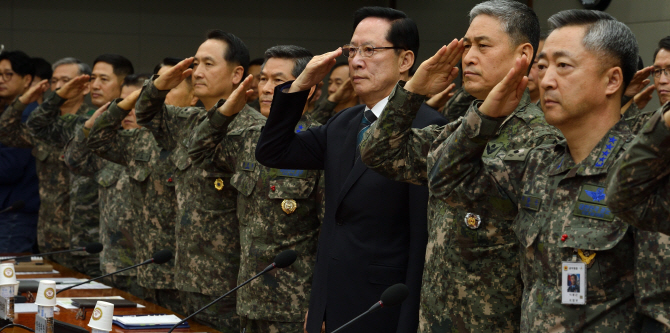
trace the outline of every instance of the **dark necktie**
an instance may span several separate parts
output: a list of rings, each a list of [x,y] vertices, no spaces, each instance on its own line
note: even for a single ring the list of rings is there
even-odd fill
[[[377,118],[371,110],[365,110],[359,128],[359,130],[357,138],[357,145],[360,145],[361,142],[365,133],[369,128],[373,122],[377,120]]]

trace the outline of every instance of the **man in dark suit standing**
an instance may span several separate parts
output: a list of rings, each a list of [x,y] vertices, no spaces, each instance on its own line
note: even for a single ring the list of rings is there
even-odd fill
[[[314,58],[296,80],[277,87],[270,115],[257,145],[256,156],[259,163],[276,168],[324,169],[326,181],[326,208],[324,221],[319,239],[318,252],[306,329],[310,333],[319,333],[323,322],[327,323],[325,331],[330,332],[366,310],[379,299],[381,294],[388,286],[404,282],[410,289],[409,297],[400,307],[383,309],[365,317],[348,328],[348,332],[411,332],[417,329],[420,286],[427,237],[426,224],[427,188],[392,181],[366,167],[361,161],[358,146],[362,134],[381,113],[395,84],[401,79],[407,80],[409,70],[413,67],[419,44],[418,30],[415,23],[402,12],[393,9],[377,7],[364,7],[354,13],[354,32],[349,45],[337,50]],[[335,63],[335,58],[342,54],[348,57],[350,74],[355,91],[364,104],[340,111],[324,125],[295,133],[295,126],[300,118],[311,87],[322,80]],[[424,105],[412,126],[421,128],[431,124],[445,124],[446,120],[434,110]]]

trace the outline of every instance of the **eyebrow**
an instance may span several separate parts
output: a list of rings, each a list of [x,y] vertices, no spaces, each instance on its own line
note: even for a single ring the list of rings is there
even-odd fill
[[[207,60],[211,61],[215,61],[216,60],[212,57],[210,56],[206,56],[201,59],[197,59],[199,58],[195,57],[194,60],[203,61]]]
[[[477,42],[483,41],[487,41],[491,40],[491,38],[487,36],[477,36],[472,39]],[[464,42],[471,42],[470,38],[469,38],[466,36],[464,36],[463,39]]]
[[[563,57],[572,58],[572,55],[567,51],[556,51],[552,54],[554,58]],[[537,57],[539,59],[547,59],[548,57],[546,52],[542,51]]]

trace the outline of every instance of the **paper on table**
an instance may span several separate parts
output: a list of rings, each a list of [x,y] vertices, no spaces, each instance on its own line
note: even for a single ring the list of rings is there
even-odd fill
[[[50,272],[46,271],[34,272],[15,272],[16,275],[24,275],[41,274],[59,274],[59,271],[58,271],[54,269]]]
[[[125,325],[162,325],[175,324],[181,321],[181,319],[174,315],[143,315],[139,316],[113,316],[113,320],[119,321]]]
[[[86,279],[80,279],[68,277],[69,278],[48,278],[56,282],[56,289],[60,290],[75,284],[86,281]],[[102,284],[98,282],[93,281],[86,284],[80,285],[72,289],[111,289],[112,287]],[[36,279],[33,278],[29,279],[19,279],[19,281],[29,281],[31,280],[39,282],[42,279]]]
[[[37,304],[33,303],[15,303],[15,313],[36,313],[38,308]],[[59,311],[58,307],[55,307],[55,311]]]
[[[57,299],[57,305],[66,309],[77,309],[79,308],[73,305],[72,304],[72,298],[65,298],[59,297]],[[73,297],[73,298],[82,299],[98,299],[102,300],[109,299],[124,299],[123,297],[119,296],[100,296],[96,297]],[[140,304],[136,304],[138,308],[144,308],[145,306]]]

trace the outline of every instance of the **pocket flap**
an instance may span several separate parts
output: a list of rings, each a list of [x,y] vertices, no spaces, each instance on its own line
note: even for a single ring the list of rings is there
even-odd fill
[[[231,185],[236,189],[243,195],[248,197],[252,193],[256,183],[255,173],[246,171],[239,171],[233,175],[230,181]]]
[[[179,170],[183,171],[187,169],[191,165],[191,161],[188,155],[188,153],[185,147],[179,144],[176,149],[171,153],[170,158],[173,163]]]
[[[36,145],[32,150],[32,154],[36,159],[40,161],[44,161],[49,155],[49,152],[44,145]]]
[[[106,188],[116,184],[116,183],[120,177],[121,171],[110,168],[105,168],[97,172],[95,176],[95,181],[101,186]]]
[[[285,177],[287,178],[281,178],[270,180],[270,190],[268,195],[270,199],[307,199],[314,189],[316,182],[315,178],[305,178],[307,179]]]

